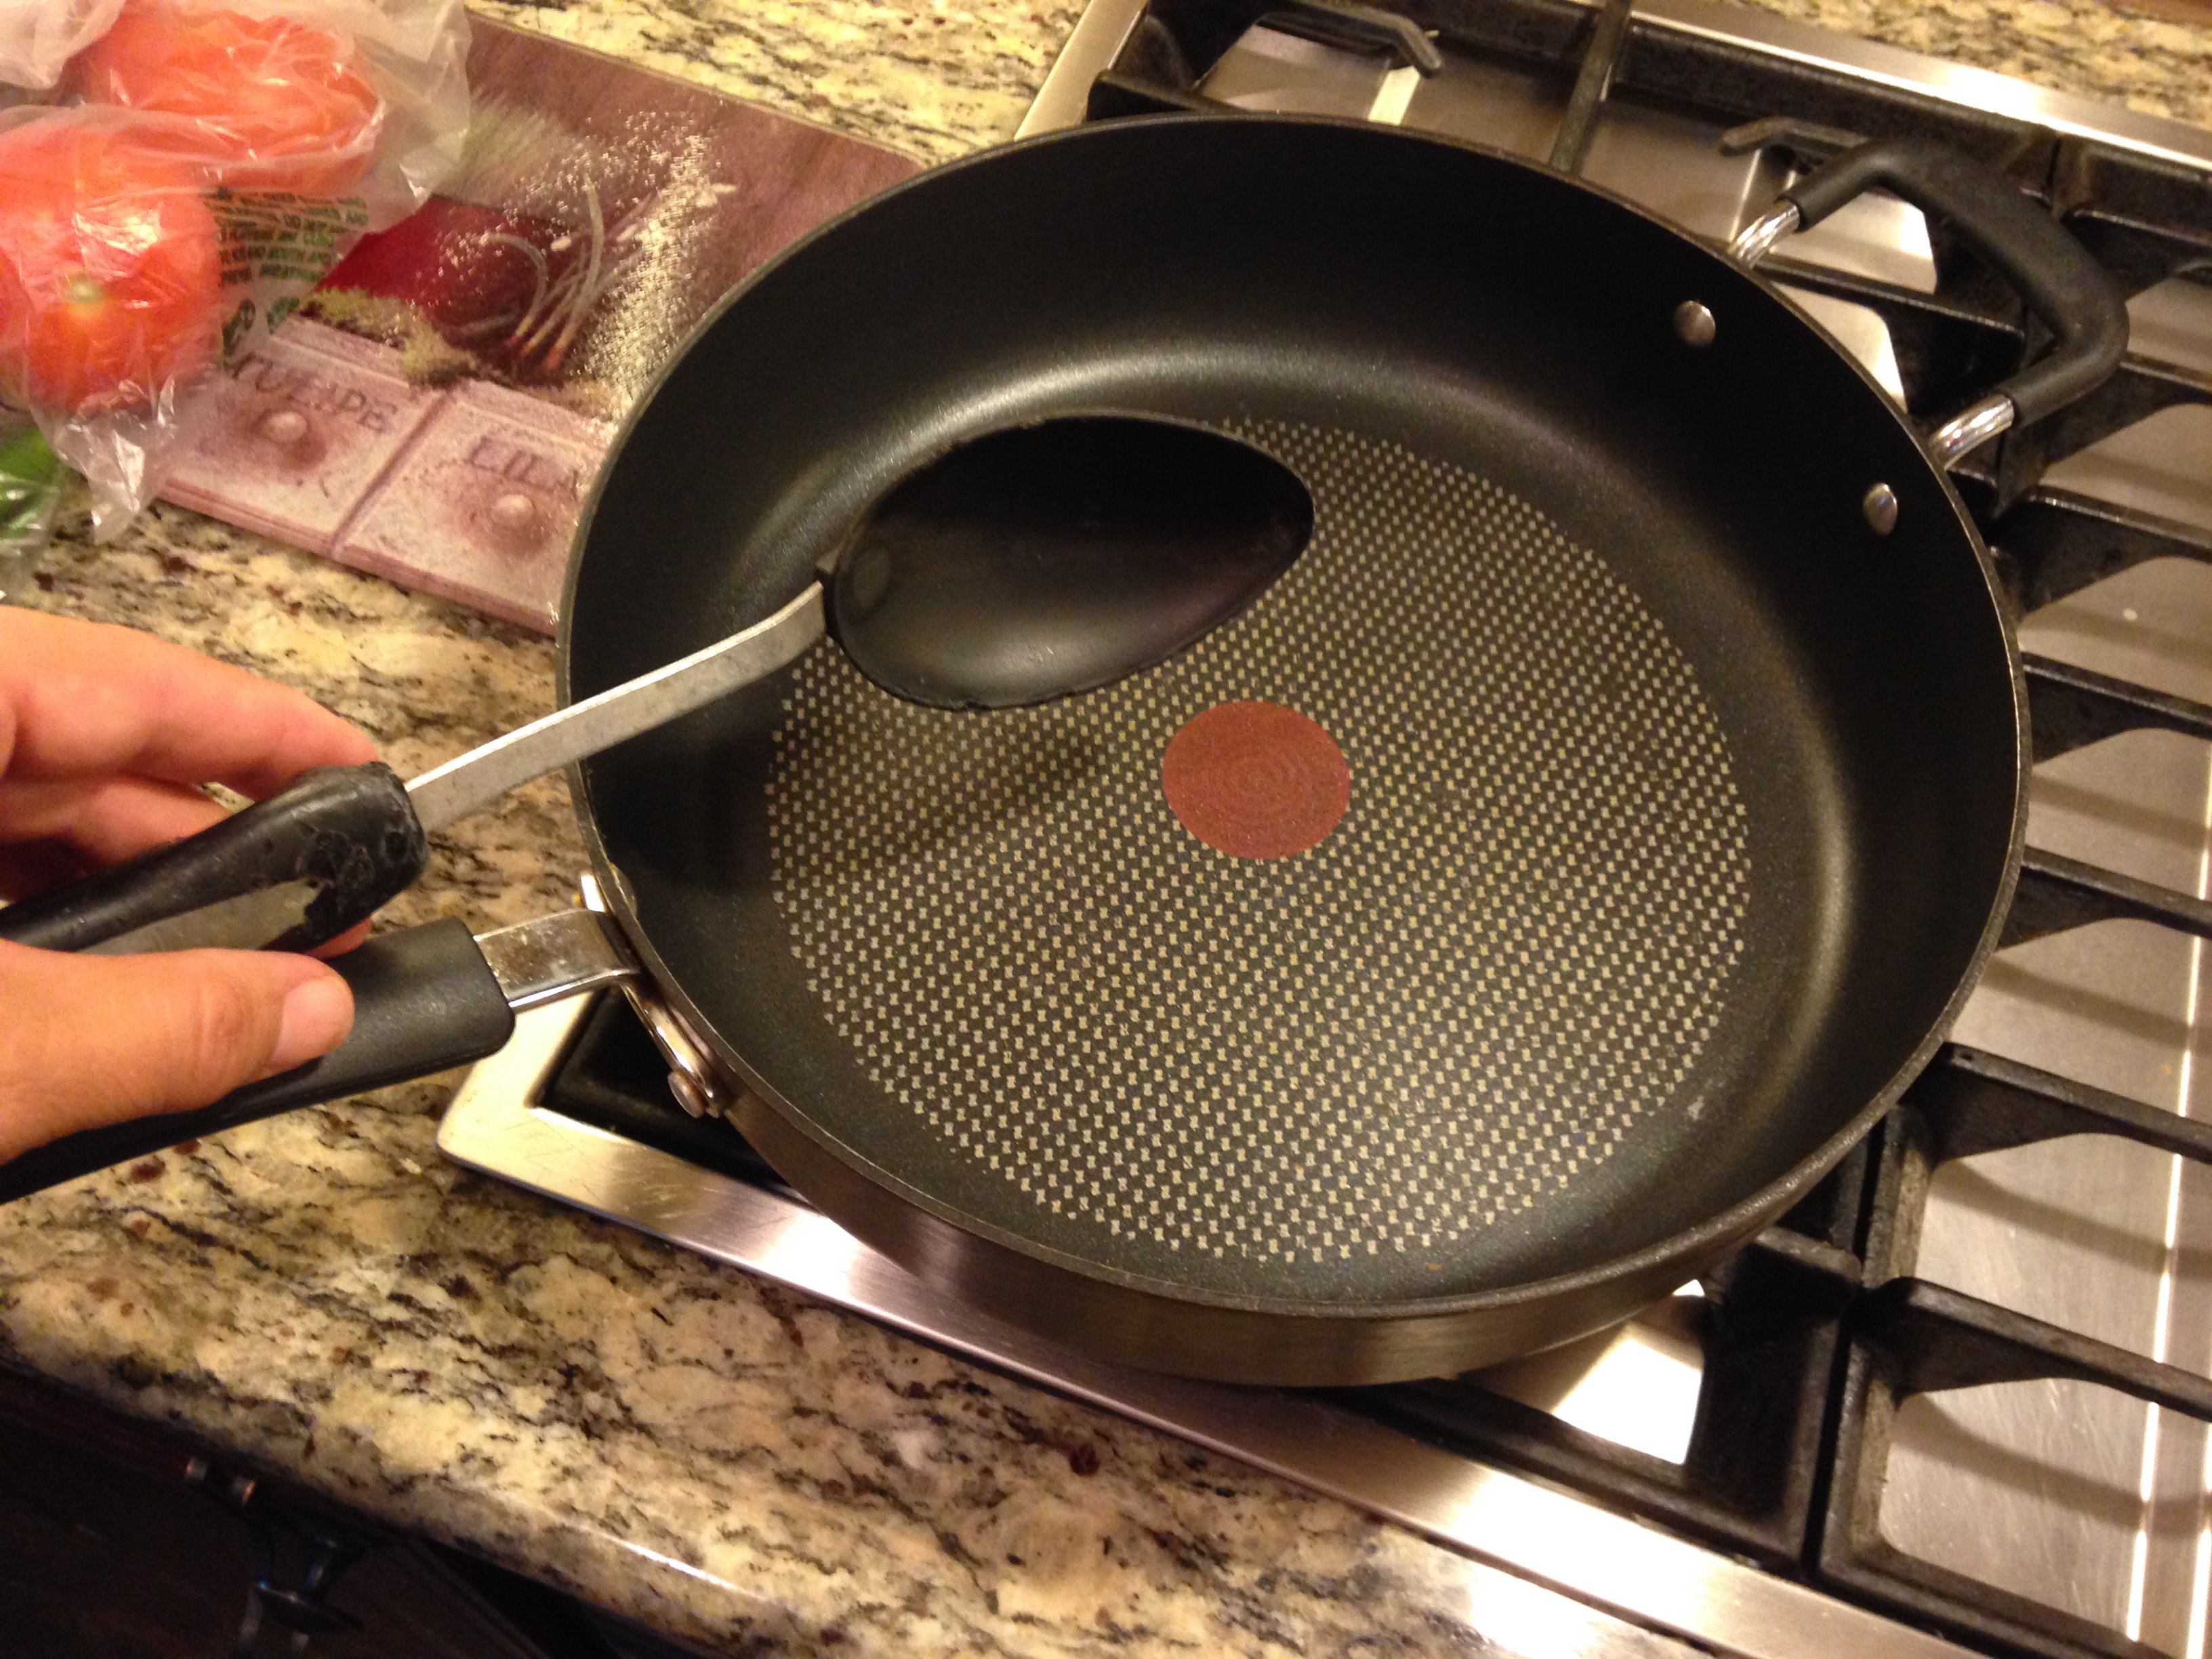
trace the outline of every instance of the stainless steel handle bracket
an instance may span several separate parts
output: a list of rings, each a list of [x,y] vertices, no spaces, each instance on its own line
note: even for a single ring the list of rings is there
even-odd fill
[[[621,981],[625,997],[669,1066],[668,1085],[677,1101],[691,1117],[725,1116],[737,1093],[715,1065],[705,1043],[640,974]],[[587,872],[579,880],[583,915],[592,916],[611,933],[616,930],[597,876]]]
[[[1781,240],[1796,232],[1802,216],[1796,204],[1785,199],[1776,203],[1741,230],[1728,246],[1727,256],[1743,269],[1751,270]]]
[[[1992,392],[1944,422],[1928,435],[1927,441],[1939,465],[1947,470],[1983,443],[2012,427],[2018,413],[2013,401],[2002,392]]]
[[[668,1085],[678,1103],[691,1117],[726,1116],[737,1096],[717,1070],[702,1043],[685,1021],[642,980],[624,981],[622,988],[631,1006],[669,1066]]]
[[[536,918],[477,935],[475,940],[513,1009],[517,1012],[605,987],[636,979],[642,971],[611,919],[591,910],[579,909]]]

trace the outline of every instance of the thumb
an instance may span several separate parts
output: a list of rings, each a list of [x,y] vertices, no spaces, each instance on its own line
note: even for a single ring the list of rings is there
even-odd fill
[[[52,952],[0,941],[0,1160],[69,1133],[143,1115],[204,1107],[246,1082],[301,1065],[337,1046],[352,1026],[352,998],[345,981],[323,963],[289,953],[205,950],[114,957]]]

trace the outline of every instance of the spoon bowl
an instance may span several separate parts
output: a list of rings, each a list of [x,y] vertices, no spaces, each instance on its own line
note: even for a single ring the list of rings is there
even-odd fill
[[[873,504],[826,574],[829,631],[859,669],[879,686],[910,701],[944,708],[1003,709],[1096,690],[1170,659],[1246,609],[1292,565],[1311,536],[1314,511],[1310,492],[1292,471],[1254,447],[1207,428],[1165,419],[1103,415],[1070,416],[994,431],[956,447],[908,476]]]

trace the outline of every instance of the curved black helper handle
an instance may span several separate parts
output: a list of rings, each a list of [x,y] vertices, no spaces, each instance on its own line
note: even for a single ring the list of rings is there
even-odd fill
[[[2011,285],[2053,337],[2051,349],[2004,381],[1986,398],[1943,428],[1930,441],[1946,463],[2010,424],[2038,420],[2094,390],[2118,368],[2129,341],[2129,319],[2120,287],[2058,221],[2002,174],[1967,156],[1940,145],[1887,140],[1860,145],[1833,158],[1784,191],[1778,203],[1737,237],[1730,253],[1744,264],[1753,264],[1783,236],[1820,222],[1861,193],[1880,187],[1947,222]]]

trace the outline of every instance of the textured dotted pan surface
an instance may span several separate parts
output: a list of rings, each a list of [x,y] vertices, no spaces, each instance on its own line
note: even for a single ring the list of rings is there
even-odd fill
[[[1572,1188],[1644,1127],[1703,1110],[1698,1064],[1729,1002],[1753,872],[1729,746],[1684,656],[1627,586],[1528,502],[1460,468],[1345,433],[1270,422],[1232,429],[1284,459],[1314,489],[1317,532],[1300,563],[1249,611],[1176,661],[1103,692],[1032,709],[981,716],[921,709],[875,690],[832,650],[804,659],[777,734],[767,805],[775,895],[810,992],[867,1078],[940,1142],[1002,1187],[1012,1217],[1032,1206],[1114,1261],[1119,1243],[1220,1260],[1249,1288],[1297,1295],[1301,1267],[1326,1261],[1331,1280],[1404,1283],[1408,1265],[1449,1267],[1487,1231]],[[1286,859],[1240,860],[1205,846],[1173,817],[1159,784],[1162,751],[1194,714],[1243,698],[1295,708],[1334,737],[1352,772],[1350,810],[1320,845]]]

